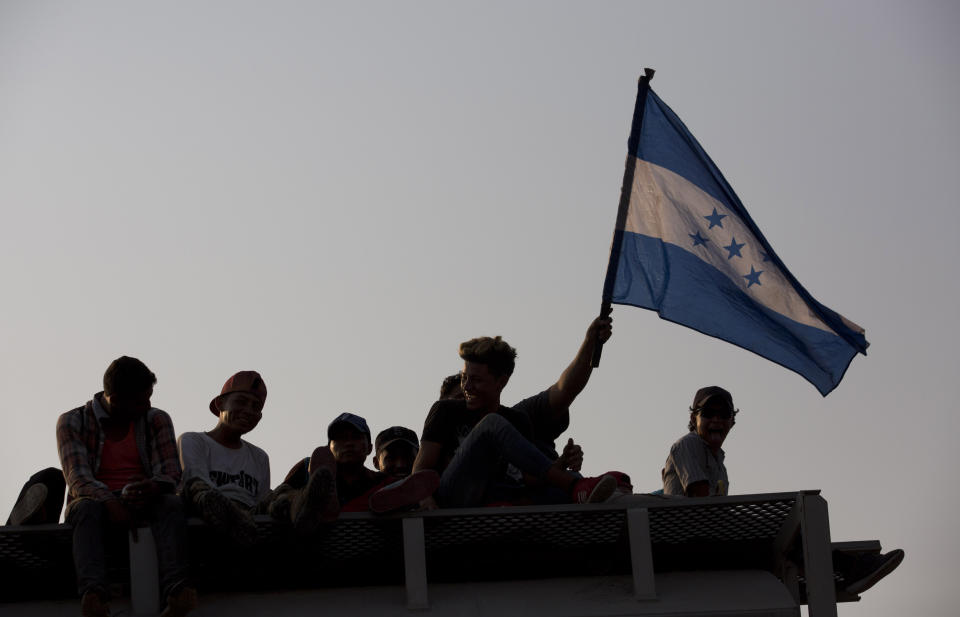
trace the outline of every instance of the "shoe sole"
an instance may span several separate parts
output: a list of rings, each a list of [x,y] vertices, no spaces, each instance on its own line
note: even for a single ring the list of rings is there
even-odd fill
[[[869,589],[899,566],[903,560],[905,555],[904,550],[898,549],[891,552],[888,559],[877,568],[860,579],[848,585],[845,589],[848,593],[859,595]]]
[[[208,525],[220,530],[228,537],[242,547],[249,547],[256,543],[258,535],[255,523],[243,516],[230,501],[229,499],[211,488],[212,492],[204,497],[203,504],[199,509],[201,516]]]
[[[378,514],[382,514],[403,509],[417,505],[424,499],[432,495],[439,485],[440,479],[436,471],[432,470],[424,470],[413,474],[401,480],[388,485],[373,493],[369,500],[369,506],[371,511]]]
[[[321,468],[312,474],[304,491],[295,502],[292,509],[295,514],[292,521],[296,531],[303,535],[313,535],[321,524],[331,522],[339,516],[339,502],[337,497],[335,479],[330,470],[325,468]]]
[[[603,502],[612,495],[617,488],[618,484],[616,478],[606,474],[596,485],[587,498],[583,503],[598,503]]]
[[[34,484],[27,490],[22,499],[16,503],[10,516],[10,525],[20,525],[29,524],[30,520],[40,512],[48,496],[48,490],[46,486],[42,484]]]

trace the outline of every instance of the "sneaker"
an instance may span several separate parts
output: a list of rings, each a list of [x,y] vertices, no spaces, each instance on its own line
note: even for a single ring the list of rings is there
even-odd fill
[[[257,527],[250,513],[235,505],[232,501],[217,490],[211,489],[200,494],[197,498],[197,508],[205,523],[223,533],[232,541],[242,548],[254,546],[258,538]]]
[[[28,488],[22,497],[15,505],[10,516],[10,525],[19,525],[30,524],[37,515],[42,512],[44,505],[48,495],[48,489],[46,485],[42,484],[34,484]]]
[[[170,594],[167,599],[167,605],[163,612],[161,612],[159,617],[182,617],[197,607],[198,603],[196,590],[192,587],[188,586],[182,586],[176,591]]]
[[[267,507],[267,514],[275,520],[291,522],[291,510],[293,498],[296,490],[285,484],[282,484],[274,490],[269,500],[269,504]]]
[[[849,593],[859,595],[870,588],[899,566],[905,555],[903,549],[896,549],[887,553],[881,554],[864,553],[852,556],[853,564],[849,571],[841,573],[846,581],[851,581],[844,589]]]
[[[423,500],[435,492],[440,482],[439,474],[435,470],[425,469],[413,473],[405,478],[387,485],[373,493],[369,500],[369,507],[372,512],[379,514],[405,509],[416,506]]]
[[[613,494],[617,487],[617,479],[610,475],[605,475],[589,478],[583,478],[575,482],[571,496],[574,503],[598,503],[604,501]]]
[[[312,468],[307,485],[295,497],[291,506],[291,517],[295,530],[301,535],[311,535],[315,533],[321,523],[334,521],[339,515],[340,507],[336,487],[336,463],[328,449],[323,449],[324,453],[311,459]]]
[[[625,473],[617,471],[609,471],[602,474],[605,476],[613,476],[617,482],[616,491],[618,493],[631,494],[633,491],[633,486],[629,475]]]
[[[100,591],[91,589],[84,593],[81,600],[81,613],[82,617],[109,617],[110,613],[104,594]]]

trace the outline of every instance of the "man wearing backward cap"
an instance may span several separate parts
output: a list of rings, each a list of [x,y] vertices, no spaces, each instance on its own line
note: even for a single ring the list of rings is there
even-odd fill
[[[181,435],[178,442],[183,470],[183,482],[181,492],[190,510],[200,515],[210,526],[224,534],[240,548],[249,547],[257,541],[257,531],[252,515],[267,511],[266,500],[270,493],[270,475],[269,458],[265,451],[241,438],[256,427],[261,419],[267,391],[264,381],[257,371],[240,371],[229,378],[218,395],[209,403],[209,409],[218,419],[217,425],[208,432],[188,432]]]

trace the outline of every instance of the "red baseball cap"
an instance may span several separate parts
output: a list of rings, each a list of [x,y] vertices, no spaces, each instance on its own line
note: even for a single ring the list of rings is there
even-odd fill
[[[236,373],[227,380],[223,386],[220,395],[211,400],[209,407],[213,414],[219,416],[220,411],[219,406],[220,401],[227,395],[234,392],[244,392],[252,395],[259,399],[261,403],[265,402],[267,391],[264,381],[258,372],[254,371],[241,371]]]

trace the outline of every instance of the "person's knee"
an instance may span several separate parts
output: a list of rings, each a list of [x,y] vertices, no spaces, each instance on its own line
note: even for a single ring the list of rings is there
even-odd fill
[[[476,425],[473,430],[478,431],[482,434],[498,435],[505,431],[511,430],[513,427],[507,419],[498,413],[489,413],[480,420]]]
[[[103,502],[90,499],[81,499],[71,505],[66,521],[75,527],[85,523],[102,524],[107,518],[107,514],[106,507]]]

